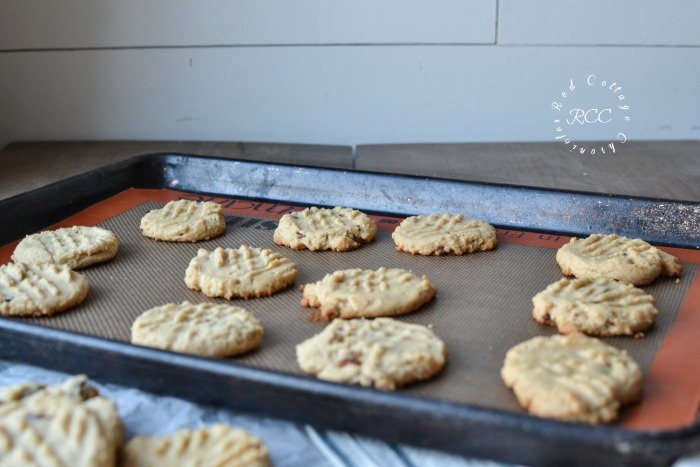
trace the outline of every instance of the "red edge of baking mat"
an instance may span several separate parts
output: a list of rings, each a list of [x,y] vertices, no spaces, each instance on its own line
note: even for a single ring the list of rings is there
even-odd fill
[[[626,428],[644,430],[660,430],[675,429],[694,424],[697,420],[697,411],[700,406],[700,359],[694,357],[700,354],[700,340],[697,336],[700,325],[700,314],[697,309],[700,304],[700,274],[696,274],[671,327],[664,339],[645,378],[645,391],[643,403],[634,405],[628,412],[623,423]],[[93,225],[120,214],[147,201],[165,202],[178,199],[189,199],[199,201],[211,200],[221,204],[225,213],[230,214],[236,213],[244,215],[279,219],[283,214],[303,209],[285,205],[205,196],[165,189],[137,189],[131,188],[96,204],[50,227],[49,229],[79,225]],[[500,229],[498,233],[500,242],[543,248],[558,248],[568,242],[570,237]],[[687,263],[700,264],[700,251],[675,248],[661,248]],[[402,219],[378,216],[370,216],[376,221],[379,229],[392,232]],[[9,262],[17,242],[0,247],[0,265]]]

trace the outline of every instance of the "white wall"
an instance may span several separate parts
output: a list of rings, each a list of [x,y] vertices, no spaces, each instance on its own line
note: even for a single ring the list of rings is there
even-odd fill
[[[22,140],[121,139],[225,140],[346,144],[401,142],[502,141],[551,141],[565,133],[576,140],[613,139],[621,131],[630,139],[700,139],[700,29],[700,3],[694,0],[644,1],[575,0],[372,0],[338,1],[212,0],[204,2],[180,0],[22,0],[0,0],[0,144]],[[563,124],[562,113],[551,108],[554,101],[564,104],[562,111],[612,108],[601,122]],[[595,74],[591,87],[585,80]]]

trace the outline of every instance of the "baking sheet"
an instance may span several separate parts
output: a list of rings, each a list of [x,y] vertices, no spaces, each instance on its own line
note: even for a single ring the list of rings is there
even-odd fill
[[[441,382],[447,371],[436,380],[400,391],[386,392],[324,382],[298,375],[295,367],[276,372],[238,364],[236,359],[218,361],[134,346],[127,343],[0,318],[1,357],[72,372],[85,371],[99,379],[208,404],[368,435],[392,442],[406,443],[469,455],[535,465],[588,465],[592,463],[665,465],[681,454],[700,450],[700,428],[694,414],[700,400],[700,364],[688,355],[698,354],[698,340],[700,295],[697,276],[677,310],[677,315],[646,374],[645,403],[636,405],[625,417],[624,426],[593,427],[529,417],[520,408],[502,410],[449,402],[419,392]],[[7,228],[0,231],[1,244],[64,219],[53,227],[97,223],[149,201],[163,202],[184,195],[163,187],[217,194],[230,216],[275,219],[286,204],[347,205],[369,212],[388,212],[408,215],[431,212],[459,212],[500,225],[507,244],[553,249],[568,241],[554,232],[583,236],[596,232],[640,236],[667,249],[686,263],[700,264],[700,252],[688,249],[700,245],[700,206],[694,203],[632,198],[493,185],[231,161],[180,155],[143,156],[0,202],[0,216]],[[527,310],[528,324],[516,331],[525,333],[533,325],[540,335],[554,332],[531,321]],[[0,248],[0,263],[8,260],[13,244]],[[501,291],[499,281],[485,281],[485,288]],[[408,320],[431,312],[429,307],[404,319]],[[392,220],[378,224],[383,231],[390,231]],[[483,315],[487,327],[495,311]],[[300,317],[305,326],[322,325]],[[438,306],[444,298],[439,291],[433,306]],[[497,272],[497,278],[508,274],[509,268]],[[473,372],[461,384],[472,383]],[[472,256],[496,254],[499,250]]]
[[[556,246],[569,241],[567,237],[499,229],[499,246],[493,251],[461,256],[426,257],[396,251],[390,233],[401,220],[393,217],[374,217],[380,228],[374,241],[356,250],[344,253],[299,251],[273,244],[272,235],[281,214],[302,208],[268,203],[257,203],[254,209],[245,209],[246,201],[223,198],[211,198],[222,205],[226,214],[227,229],[225,234],[209,241],[193,243],[157,242],[140,234],[140,220],[148,211],[162,207],[164,202],[147,201],[96,224],[114,232],[121,242],[116,259],[82,270],[92,286],[88,297],[82,305],[68,312],[48,317],[19,319],[25,322],[129,343],[131,323],[145,310],[171,302],[229,302],[224,299],[212,299],[184,285],[185,270],[199,248],[238,248],[241,244],[271,249],[287,257],[298,265],[299,273],[295,286],[269,297],[245,300],[236,298],[231,302],[252,312],[260,319],[265,330],[264,344],[257,351],[229,360],[238,364],[303,376],[296,362],[295,345],[321,331],[326,323],[309,321],[310,309],[301,307],[299,285],[316,281],[336,269],[398,267],[428,276],[438,289],[437,297],[418,311],[396,319],[429,326],[448,344],[449,356],[445,370],[433,380],[401,389],[400,393],[431,399],[523,413],[511,391],[504,386],[499,375],[505,353],[513,346],[535,336],[556,334],[555,328],[536,323],[531,316],[531,297],[563,276],[555,260]],[[641,340],[628,337],[606,338],[605,342],[627,351],[647,372],[696,275],[697,265],[685,263],[681,279],[661,278],[643,289],[657,299],[659,319]],[[200,195],[168,192],[174,198],[201,200]],[[99,217],[110,217],[110,210],[100,209]],[[641,427],[654,427],[654,420],[649,420]],[[541,246],[531,246],[536,240]]]

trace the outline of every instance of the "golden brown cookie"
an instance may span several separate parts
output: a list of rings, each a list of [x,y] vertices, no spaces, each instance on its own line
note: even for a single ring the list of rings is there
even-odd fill
[[[87,385],[87,379],[83,374],[69,379],[61,385],[47,386],[37,383],[26,383],[3,388],[0,394],[0,465],[14,466],[33,465],[62,467],[101,466],[116,466],[117,452],[122,440],[123,430],[116,406],[112,401],[99,396],[97,390]]]
[[[163,208],[150,211],[141,219],[140,227],[144,236],[163,241],[176,242],[194,242],[211,239],[224,233],[226,227],[221,205],[213,202],[198,202],[187,200],[169,201]]]
[[[257,348],[263,340],[263,329],[258,319],[249,312],[241,308],[228,305],[208,303],[194,304],[184,302],[178,305],[173,303],[150,309],[139,316],[132,325],[131,342],[135,344],[209,357],[229,357],[241,354]]]
[[[624,352],[605,344],[598,339],[577,333],[548,337],[536,337],[515,346],[508,351],[500,374],[506,386],[513,390],[520,404],[532,414],[541,417],[593,424],[613,422],[617,417],[620,407],[640,400],[642,395],[643,379],[641,367]]]
[[[559,333],[566,334],[579,332],[595,336],[637,335],[653,325],[658,314],[654,297],[629,284],[607,279],[572,279],[564,278],[548,286],[548,287],[533,298],[533,317],[537,322],[558,327]]]
[[[662,265],[661,276],[668,277],[679,277],[683,269],[677,258],[672,255],[661,250],[657,250],[662,261]]]
[[[327,275],[320,281],[302,286],[303,291],[302,306],[320,308],[322,317],[329,320],[338,317],[346,319],[350,318],[392,316],[409,313],[419,308],[435,296],[436,288],[426,276],[419,277],[409,271],[401,269],[389,269],[382,267],[375,271],[356,269],[337,271]]]
[[[442,256],[450,254],[459,255],[490,250],[496,247],[498,242],[496,231],[490,224],[482,221],[467,218],[460,214],[455,215],[447,214],[434,214],[427,216],[414,216],[404,219],[392,235],[397,251],[405,251],[413,254]]]
[[[7,316],[46,316],[63,311],[79,304],[84,300],[89,290],[88,280],[83,275],[74,271],[67,266],[50,263],[43,264],[8,263],[0,267],[0,315]]]
[[[297,266],[288,259],[277,253],[270,250],[242,245],[239,249],[223,248],[219,247],[212,252],[205,249],[199,249],[197,256],[192,259],[186,271],[185,281],[187,286],[194,290],[200,290],[209,297],[222,297],[229,299],[236,297],[246,298],[268,296],[286,288],[293,284],[297,275]]]
[[[617,280],[635,285],[642,285],[649,284],[662,273],[671,277],[679,275],[682,269],[673,256],[661,251],[640,239],[631,239],[613,234],[609,235],[594,234],[584,239],[573,239],[557,251],[556,259],[565,275],[572,275],[579,278],[601,278]]]
[[[119,243],[115,234],[109,230],[98,227],[75,226],[49,231],[45,231],[27,236],[18,244],[13,253],[12,258],[14,262],[37,264],[53,263],[66,265],[72,269],[84,268],[95,263],[102,262],[112,259],[116,255]]]
[[[190,467],[218,466],[235,467],[266,467],[271,465],[267,446],[259,439],[240,429],[221,424],[217,424],[204,428],[179,430],[171,436],[157,437],[137,436],[124,447],[122,467],[162,467],[167,466]]]
[[[448,351],[443,341],[431,330],[424,326],[405,323],[389,318],[378,318],[373,320],[357,319],[347,320],[335,319],[320,333],[297,345],[297,360],[302,370],[324,380],[354,384],[386,390],[392,390],[419,381],[430,379],[444,367]]]
[[[279,245],[286,245],[295,250],[308,249],[313,251],[322,250],[345,251],[355,249],[373,240],[377,230],[375,222],[362,212],[349,208],[337,207],[330,209],[311,207],[299,212],[286,214],[281,218],[273,236],[274,242]]]

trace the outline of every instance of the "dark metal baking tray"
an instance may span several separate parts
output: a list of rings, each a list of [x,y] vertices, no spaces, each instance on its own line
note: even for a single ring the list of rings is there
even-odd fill
[[[0,320],[0,357],[64,371],[86,373],[94,378],[236,410],[312,424],[322,428],[351,431],[389,441],[412,444],[467,455],[531,465],[588,465],[595,463],[610,465],[665,465],[683,454],[700,450],[700,425],[665,431],[632,431],[616,426],[595,427],[541,419],[519,414],[354,387],[218,361],[133,346],[129,344],[5,319]],[[162,188],[294,204],[345,205],[370,212],[410,215],[422,212],[463,212],[505,228],[573,235],[613,232],[671,246],[696,249],[700,243],[700,203],[625,197],[359,172],[238,161],[171,154],[140,156],[0,202],[0,246],[48,226],[127,188]]]

